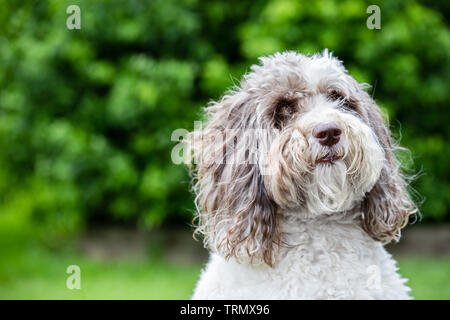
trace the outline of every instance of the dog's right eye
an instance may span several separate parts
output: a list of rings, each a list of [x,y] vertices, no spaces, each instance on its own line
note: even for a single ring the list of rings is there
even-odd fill
[[[291,118],[292,118],[296,111],[296,106],[295,101],[282,100],[277,103],[274,114],[274,121],[275,125],[278,129],[282,128],[287,121]]]

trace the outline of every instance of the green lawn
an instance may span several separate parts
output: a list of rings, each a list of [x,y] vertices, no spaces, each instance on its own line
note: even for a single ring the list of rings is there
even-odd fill
[[[12,234],[4,230],[0,234],[0,299],[184,299],[189,298],[200,271],[200,266],[175,265],[162,262],[160,258],[129,261],[109,262],[99,261],[83,257],[72,250],[52,250],[46,249],[34,241],[28,240],[23,237],[16,237]],[[410,279],[409,283],[413,290],[412,294],[417,299],[450,299],[450,259],[412,258],[399,260],[401,274]],[[70,290],[66,288],[66,280],[69,275],[65,273],[67,266],[74,264],[81,267],[81,290]]]
[[[53,254],[35,251],[24,253],[15,254],[15,259],[1,260],[0,265],[0,299],[184,299],[189,298],[199,273],[199,267],[176,266],[158,261],[144,260],[113,262],[102,262],[81,257],[77,255],[64,254]],[[81,270],[81,290],[70,290],[66,288],[66,280],[70,275],[65,273],[68,265],[77,264]]]
[[[200,271],[200,266],[177,265],[166,263],[157,258],[152,258],[110,262],[102,261],[82,256],[69,246],[65,249],[51,250],[36,241],[25,232],[16,228],[8,229],[4,225],[0,225],[0,299],[186,299],[190,297]],[[69,290],[66,286],[66,280],[70,275],[65,273],[69,265],[78,265],[81,270],[81,290]]]
[[[408,284],[412,289],[412,296],[416,299],[450,299],[450,258],[443,259],[429,258],[403,258],[399,260],[400,273],[409,280]]]

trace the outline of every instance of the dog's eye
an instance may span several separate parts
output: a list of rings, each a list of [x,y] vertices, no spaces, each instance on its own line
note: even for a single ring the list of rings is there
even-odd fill
[[[333,90],[329,92],[327,96],[329,100],[336,101],[340,101],[341,105],[346,108],[353,110],[356,110],[356,102],[352,99],[345,96],[345,95],[338,91],[334,90]]]
[[[274,118],[275,125],[277,128],[281,128],[290,118],[292,118],[296,111],[296,105],[294,101],[281,100],[283,101],[279,101],[275,109]]]
[[[345,100],[345,96],[340,92],[335,90],[331,90],[333,91],[328,92],[328,99],[332,100],[333,101],[341,100]]]

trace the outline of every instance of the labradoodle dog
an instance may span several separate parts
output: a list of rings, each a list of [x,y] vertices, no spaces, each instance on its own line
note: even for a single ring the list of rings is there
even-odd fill
[[[241,82],[219,101],[211,103],[205,110],[205,126],[192,131],[186,139],[190,147],[192,176],[197,208],[196,233],[203,237],[205,246],[211,251],[210,260],[203,271],[193,294],[193,299],[408,299],[410,290],[397,272],[396,263],[382,245],[400,238],[400,231],[417,210],[407,191],[408,185],[393,151],[400,148],[394,145],[380,109],[365,90],[367,86],[360,84],[348,74],[342,63],[325,50],[323,54],[307,56],[293,52],[279,53],[260,59],[260,65],[254,65]]]

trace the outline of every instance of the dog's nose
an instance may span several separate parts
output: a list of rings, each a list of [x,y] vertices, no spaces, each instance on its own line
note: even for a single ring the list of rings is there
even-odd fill
[[[313,137],[317,139],[318,140],[320,144],[330,147],[339,142],[342,131],[339,127],[335,122],[331,122],[327,123],[323,123],[319,124],[313,129],[312,133]]]

